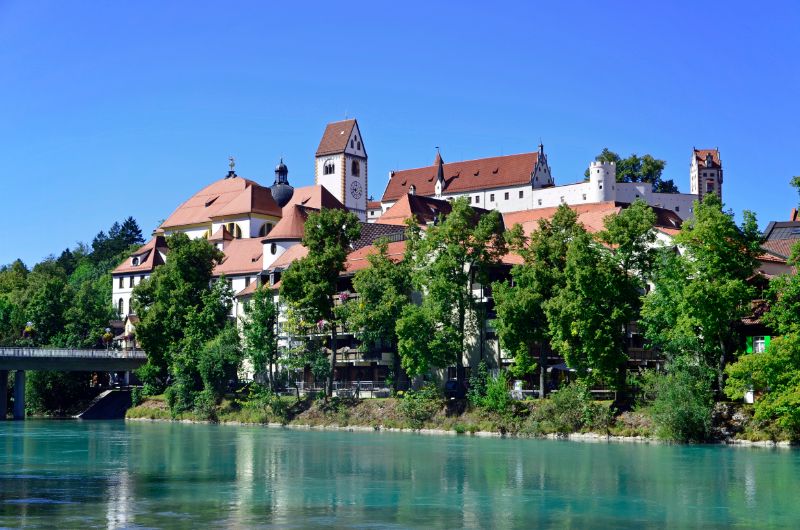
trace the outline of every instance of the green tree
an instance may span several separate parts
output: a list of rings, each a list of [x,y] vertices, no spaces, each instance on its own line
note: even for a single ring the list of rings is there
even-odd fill
[[[647,337],[671,358],[681,355],[688,355],[704,362],[716,370],[718,389],[723,389],[724,365],[739,343],[736,325],[749,309],[754,292],[746,281],[755,269],[760,239],[753,214],[746,212],[744,224],[740,227],[735,224],[732,213],[723,211],[719,198],[714,194],[706,196],[702,203],[695,203],[693,218],[685,222],[674,242],[685,251],[685,255],[664,255],[654,274],[655,289],[645,297],[642,309],[642,323]]]
[[[484,307],[476,301],[473,290],[476,284],[485,285],[489,282],[489,270],[497,264],[506,250],[501,216],[496,210],[483,214],[471,207],[464,196],[452,202],[451,212],[438,224],[428,227],[423,238],[415,243],[414,276],[416,285],[424,294],[421,311],[404,310],[404,316],[412,316],[417,324],[421,323],[421,317],[430,318],[434,333],[431,341],[438,344],[447,343],[451,353],[447,362],[455,361],[459,380],[463,377],[463,355],[465,351],[467,333],[483,329],[484,323],[481,318],[484,313]],[[401,334],[398,327],[398,334],[401,339],[400,356],[417,355],[404,347],[412,338]],[[402,326],[408,331],[416,326]],[[435,359],[437,363],[442,360],[437,354]],[[427,363],[432,366],[445,367],[435,364]]]
[[[269,387],[274,390],[275,386],[274,372],[278,359],[277,317],[278,313],[274,298],[274,294],[268,285],[262,285],[255,292],[251,300],[245,304],[245,318],[243,322],[243,334],[246,354],[252,365],[255,374],[262,374],[266,373]]]
[[[327,395],[332,396],[334,372],[336,364],[336,343],[338,319],[334,311],[335,298],[340,273],[344,270],[344,265],[352,243],[360,237],[361,228],[358,218],[352,213],[338,209],[325,209],[310,214],[305,224],[302,244],[310,250],[307,256],[296,261],[282,274],[280,295],[303,321],[317,321],[320,328],[329,330],[331,350],[329,375],[327,382]]]
[[[679,193],[678,188],[672,179],[663,180],[662,173],[667,163],[648,154],[641,157],[633,154],[624,159],[614,152],[605,147],[595,159],[599,161],[614,162],[616,166],[616,182],[644,182],[652,184],[654,192],[663,193]],[[585,173],[585,178],[589,179],[589,169]]]
[[[227,321],[225,309],[230,303],[230,298],[219,299],[226,294],[218,292],[225,287],[224,283],[217,282],[213,291],[210,286],[213,268],[222,258],[222,253],[203,238],[191,240],[184,234],[175,234],[168,237],[169,259],[154,271],[149,279],[137,285],[133,292],[133,309],[140,319],[136,329],[137,338],[148,355],[148,363],[138,371],[142,380],[162,388],[172,367],[176,372],[183,372],[183,366],[193,366],[192,349],[196,352],[206,341],[211,339],[223,328]]]
[[[378,251],[367,256],[370,267],[357,271],[353,279],[353,288],[359,296],[348,301],[344,306],[347,324],[367,347],[372,348],[384,344],[394,353],[393,374],[393,381],[396,389],[400,363],[400,358],[397,352],[398,337],[396,327],[404,308],[410,304],[412,287],[410,257],[406,255],[404,260],[394,261],[388,254],[388,242],[382,238],[374,243]]]
[[[624,368],[626,360],[624,341],[624,327],[631,319],[638,294],[635,285],[620,267],[609,251],[603,247],[587,233],[579,233],[569,244],[564,272],[565,280],[564,285],[552,299],[545,303],[545,307],[553,348],[564,357],[568,366],[577,370],[582,377],[591,376],[593,380],[606,381],[618,387],[624,378]]]
[[[544,398],[546,394],[545,380],[547,364],[545,344],[550,338],[549,327],[544,307],[545,302],[553,298],[564,284],[564,270],[569,242],[585,230],[577,222],[577,213],[566,205],[560,205],[551,219],[541,219],[536,230],[527,239],[518,224],[506,234],[511,249],[523,258],[523,263],[511,269],[512,282],[494,282],[493,293],[497,315],[495,322],[502,348],[514,354],[515,361],[510,370],[515,376],[522,377],[534,371],[538,367],[533,351],[538,344],[538,357],[540,397]]]
[[[202,380],[204,390],[214,397],[217,402],[222,398],[227,387],[228,382],[236,379],[238,369],[242,360],[242,352],[238,330],[234,324],[229,322],[215,337],[205,343],[196,355],[197,369]]]

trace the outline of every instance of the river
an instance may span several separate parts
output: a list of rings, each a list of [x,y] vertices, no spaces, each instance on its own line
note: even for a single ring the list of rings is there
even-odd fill
[[[389,433],[359,433],[218,425],[138,422],[34,421],[0,423],[0,527],[121,528],[231,528],[328,526],[374,528],[524,527],[529,528],[662,528],[667,527],[742,528],[800,528],[800,451],[791,449],[734,448],[715,446],[673,446],[437,436]]]

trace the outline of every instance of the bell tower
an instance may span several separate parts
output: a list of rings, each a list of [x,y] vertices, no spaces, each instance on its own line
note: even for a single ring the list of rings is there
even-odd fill
[[[324,186],[348,209],[356,213],[362,221],[366,221],[366,214],[368,178],[367,154],[357,120],[348,119],[343,121],[329,123],[326,127],[316,153],[315,168],[315,183]]]

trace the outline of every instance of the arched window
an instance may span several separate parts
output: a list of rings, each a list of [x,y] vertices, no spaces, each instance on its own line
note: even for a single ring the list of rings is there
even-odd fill
[[[323,169],[323,174],[325,175],[329,175],[334,173],[335,171],[335,165],[333,161],[329,159],[325,161]]]
[[[121,317],[123,315],[124,311],[124,299],[120,298],[118,302],[118,313]]]
[[[137,256],[132,258],[132,265],[134,266],[138,266],[139,264],[139,257]]]
[[[275,255],[277,251],[277,247],[276,243],[272,243],[270,247],[270,253],[273,255]]]
[[[227,223],[226,228],[231,235],[236,239],[241,239],[242,235],[241,229],[237,223],[231,222],[232,223]]]
[[[265,237],[270,232],[273,227],[272,223],[267,222],[262,225],[259,231],[259,237]]]
[[[350,141],[350,145],[351,149],[354,148],[354,141],[352,138]]]
[[[351,166],[351,174],[355,176],[359,176],[360,174],[360,166],[359,161],[355,160],[353,160]]]

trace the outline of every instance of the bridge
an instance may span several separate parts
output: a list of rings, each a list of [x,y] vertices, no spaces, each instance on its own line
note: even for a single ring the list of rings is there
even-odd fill
[[[103,372],[132,371],[146,363],[147,359],[146,352],[139,350],[101,350],[79,349],[0,347],[0,419],[5,419],[7,414],[7,384],[9,371],[15,371],[14,390],[14,406],[13,415],[15,419],[24,419],[25,411],[25,370],[41,370]]]

